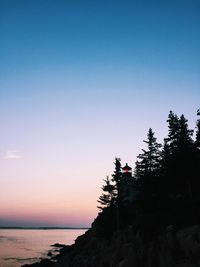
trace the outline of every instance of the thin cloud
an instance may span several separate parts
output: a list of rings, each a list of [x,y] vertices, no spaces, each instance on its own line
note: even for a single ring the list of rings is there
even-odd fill
[[[21,157],[21,155],[17,152],[19,151],[13,150],[10,150],[6,151],[6,153],[4,157],[4,159],[13,160],[20,159]]]

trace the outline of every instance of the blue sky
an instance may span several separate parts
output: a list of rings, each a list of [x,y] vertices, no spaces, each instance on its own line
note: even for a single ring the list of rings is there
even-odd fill
[[[196,111],[199,106],[200,92],[199,85],[200,55],[199,51],[200,43],[199,31],[200,25],[200,2],[195,0],[187,1],[52,1],[0,0],[0,29],[1,33],[0,52],[0,118],[2,127],[0,145],[0,165],[2,172],[0,183],[3,193],[0,198],[5,210],[0,214],[0,224],[4,221],[14,224],[21,224],[20,217],[25,224],[88,225],[96,215],[96,200],[99,196],[102,179],[113,170],[113,161],[115,156],[121,157],[124,164],[127,160],[132,167],[143,145],[142,140],[146,138],[147,128],[152,127],[160,142],[167,134],[166,118],[170,109],[179,114],[184,113],[189,120],[190,127],[195,128]],[[40,208],[28,212],[28,206],[39,206]],[[57,207],[58,212],[49,212],[52,207]],[[81,204],[83,198],[86,199],[85,206]],[[23,204],[25,198],[28,205]]]

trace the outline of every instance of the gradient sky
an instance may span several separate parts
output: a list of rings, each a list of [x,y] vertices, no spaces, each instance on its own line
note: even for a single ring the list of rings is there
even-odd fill
[[[0,115],[1,127],[0,150],[0,225],[43,226],[89,226],[97,214],[96,201],[101,193],[102,179],[113,172],[113,161],[116,156],[122,158],[122,164],[128,163],[133,167],[137,155],[144,146],[142,140],[146,139],[147,129],[152,127],[160,143],[167,134],[166,120],[170,109],[179,114],[185,114],[191,128],[195,128],[196,112],[200,104],[200,39],[199,35],[200,23],[200,0],[161,0],[157,1],[121,0],[79,1],[73,0],[0,0]]]

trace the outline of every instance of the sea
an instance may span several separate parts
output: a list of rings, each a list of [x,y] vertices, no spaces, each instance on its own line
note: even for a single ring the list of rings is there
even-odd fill
[[[38,261],[38,259],[47,258],[47,254],[50,252],[56,253],[55,250],[59,250],[55,247],[50,246],[56,243],[69,245],[73,243],[77,237],[85,233],[87,229],[0,229],[0,267],[19,267],[24,264],[33,263]]]

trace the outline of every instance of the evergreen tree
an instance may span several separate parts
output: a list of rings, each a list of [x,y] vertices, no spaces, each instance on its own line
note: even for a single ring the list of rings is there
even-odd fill
[[[108,176],[107,176],[105,180],[104,179],[105,185],[102,186],[103,193],[99,198],[99,200],[96,200],[102,205],[97,207],[101,210],[102,210],[106,208],[107,207],[109,207],[114,204],[115,198],[115,186],[111,184],[111,182]]]
[[[182,114],[179,120],[179,124],[180,130],[178,138],[178,149],[182,151],[185,150],[191,149],[191,148],[193,145],[192,134],[193,136],[193,130],[188,129],[188,123],[187,125],[188,120],[185,118],[183,114]]]
[[[135,176],[140,186],[140,195],[142,199],[147,197],[148,198],[154,196],[158,194],[158,178],[160,173],[161,161],[161,151],[160,153],[161,144],[157,143],[155,136],[154,138],[154,133],[151,128],[150,128],[147,135],[147,140],[142,141],[147,144],[147,150],[142,149],[143,153],[138,156],[138,160],[136,161],[135,172]]]
[[[193,157],[193,139],[192,141],[193,130],[188,129],[188,122],[186,118],[182,114],[179,119],[179,117],[171,111],[170,111],[167,122],[168,122],[168,138],[165,139],[165,152],[162,154],[163,172],[165,176],[165,183],[164,181],[165,186],[168,191],[168,194],[175,195],[184,195],[188,194],[191,190],[190,191],[191,185],[191,173]]]
[[[121,163],[121,159],[119,158],[115,158],[115,163],[114,161],[115,167],[115,168],[111,181],[107,175],[106,180],[104,180],[105,184],[102,188],[103,192],[98,201],[98,202],[102,205],[97,208],[103,209],[106,207],[112,206],[116,204],[118,206],[120,203],[120,185],[122,178]]]
[[[113,177],[112,181],[116,183],[117,186],[118,184],[121,180],[122,175],[121,166],[121,159],[119,158],[115,158],[115,163],[114,161],[115,167],[114,174],[111,176]]]
[[[117,231],[119,231],[121,222],[121,211],[122,201],[121,186],[122,176],[121,163],[121,159],[119,158],[115,158],[115,163],[114,161],[115,168],[114,172],[112,176],[113,177],[112,180],[115,184],[115,197],[116,217],[116,221]]]
[[[200,186],[200,118],[198,118],[196,124],[196,137],[194,145],[194,151],[193,156],[191,159],[193,164],[192,164],[191,168],[192,172],[191,177],[192,175],[191,188],[192,194],[195,196],[199,196]],[[200,109],[198,109],[197,112],[197,116],[200,116]]]
[[[119,158],[115,158],[115,163],[114,161],[115,168],[114,172],[112,176],[112,180],[115,184],[115,188],[116,202],[119,203],[120,201],[120,184],[122,177],[121,163],[121,159]]]
[[[196,136],[195,144],[196,148],[200,149],[200,118],[199,118],[196,123],[196,129],[197,127]],[[198,109],[197,112],[197,116],[200,116],[200,109]]]
[[[171,111],[170,111],[167,122],[168,122],[168,138],[166,138],[166,143],[169,147],[170,153],[172,154],[178,151],[181,151],[186,149],[187,148],[191,148],[191,147],[193,144],[192,136],[193,134],[193,130],[189,130],[188,127],[188,123],[187,125],[188,120],[182,114],[180,118],[175,114]]]
[[[171,111],[169,113],[167,123],[168,121],[168,138],[166,138],[166,143],[169,147],[169,148],[172,153],[176,150],[178,146],[178,142],[180,130],[179,120],[178,116]]]
[[[161,159],[160,163],[161,163],[160,173],[163,177],[166,173],[167,165],[168,165],[168,161],[170,157],[170,146],[168,144],[168,139],[166,138],[164,138],[164,142],[161,153]]]
[[[135,175],[137,179],[140,178],[152,176],[157,176],[159,173],[160,168],[161,152],[160,153],[161,144],[158,144],[156,140],[158,140],[154,137],[154,133],[151,128],[150,128],[147,135],[147,140],[142,141],[145,142],[147,145],[147,150],[142,149],[143,153],[141,154],[137,157],[139,159],[136,161],[135,174]]]

